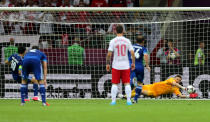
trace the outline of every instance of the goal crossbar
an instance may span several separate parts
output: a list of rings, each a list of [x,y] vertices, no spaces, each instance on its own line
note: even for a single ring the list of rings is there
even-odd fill
[[[100,7],[102,8],[94,7],[0,7],[0,11],[210,11],[210,7],[168,7],[170,8],[162,7],[148,7],[140,8],[138,7],[134,8],[126,7],[128,8],[120,7]]]

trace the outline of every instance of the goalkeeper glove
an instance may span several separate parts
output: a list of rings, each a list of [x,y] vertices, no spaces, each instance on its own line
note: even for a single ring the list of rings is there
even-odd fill
[[[191,93],[189,97],[192,98],[197,98],[198,96],[198,94],[196,93]]]

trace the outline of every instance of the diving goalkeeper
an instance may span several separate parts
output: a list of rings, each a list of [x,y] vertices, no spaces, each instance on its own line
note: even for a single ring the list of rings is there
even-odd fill
[[[181,75],[177,75],[174,77],[172,77],[164,81],[158,82],[156,82],[152,84],[144,85],[142,86],[142,90],[141,94],[152,97],[157,97],[161,95],[168,94],[173,94],[173,93],[179,97],[183,98],[187,98],[188,97],[187,95],[183,95],[180,91],[180,89],[185,90],[186,90],[186,87],[181,86],[179,83],[180,83],[182,79]],[[134,97],[135,95],[135,90],[133,90],[131,96]]]

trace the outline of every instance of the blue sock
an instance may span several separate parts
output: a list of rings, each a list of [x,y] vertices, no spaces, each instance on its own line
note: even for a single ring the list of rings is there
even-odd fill
[[[21,84],[20,90],[21,94],[21,103],[25,103],[24,98],[25,100],[26,90],[26,84]]]
[[[38,96],[38,84],[33,84],[34,96]]]
[[[26,84],[26,88],[25,95],[25,99],[28,99],[28,84]]]
[[[141,95],[142,87],[143,86],[137,86],[135,90],[136,94],[135,93],[134,100],[137,101],[138,101],[139,96]]]
[[[46,103],[46,92],[45,85],[44,84],[40,84],[40,92],[42,100],[42,103]]]

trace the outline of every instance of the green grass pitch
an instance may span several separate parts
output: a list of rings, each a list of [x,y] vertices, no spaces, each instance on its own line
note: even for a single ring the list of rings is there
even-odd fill
[[[35,102],[33,101],[27,102],[25,106],[20,106],[20,100],[10,100],[0,99],[0,122],[210,122],[210,100],[151,100],[140,100],[138,104],[130,105],[132,106],[127,106],[125,100],[117,100],[117,105],[113,106],[109,105],[111,100],[103,99],[86,100],[81,99],[57,100],[48,100],[48,102],[51,105],[46,107],[41,106],[41,102]]]

